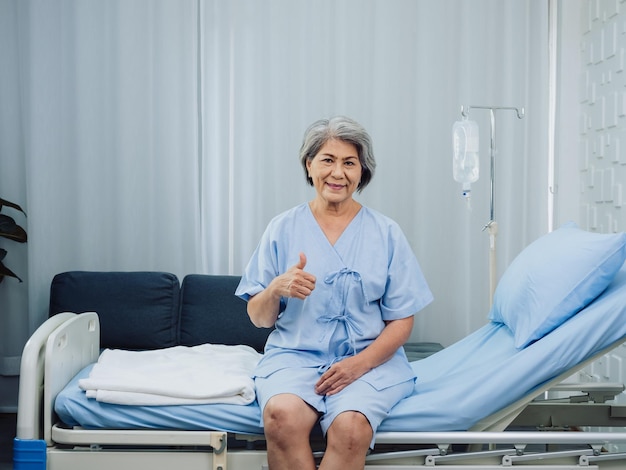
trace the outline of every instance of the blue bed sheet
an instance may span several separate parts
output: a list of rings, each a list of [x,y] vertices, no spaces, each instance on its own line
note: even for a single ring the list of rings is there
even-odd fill
[[[418,377],[413,394],[399,403],[382,423],[378,432],[427,431],[461,431],[469,429],[482,419],[502,409],[529,394],[551,379],[566,372],[596,353],[621,339],[626,339],[626,269],[622,268],[608,288],[588,306],[548,335],[521,350],[515,349],[512,332],[503,324],[491,322],[458,342],[427,358],[411,363]],[[87,428],[130,429],[166,429],[199,430],[211,429],[250,434],[261,434],[260,411],[256,401],[249,405],[137,406],[112,405],[88,399],[78,385],[78,379],[88,376],[91,365],[79,373],[56,398],[55,410],[61,420],[68,425]]]

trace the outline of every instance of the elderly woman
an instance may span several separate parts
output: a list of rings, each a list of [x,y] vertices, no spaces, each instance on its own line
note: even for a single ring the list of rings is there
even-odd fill
[[[276,327],[268,339],[264,355],[255,372],[255,381],[267,443],[268,462],[271,469],[315,469],[315,464],[309,440],[311,432],[318,420],[326,438],[326,450],[319,469],[363,469],[368,449],[373,446],[376,429],[394,405],[413,391],[415,378],[402,347],[412,332],[413,315],[433,300],[432,296],[409,244],[398,225],[387,217],[362,205],[353,198],[355,191],[360,192],[371,180],[376,166],[370,136],[357,122],[345,117],[314,122],[306,131],[300,154],[307,181],[316,191],[315,198],[277,216],[270,222],[249,262],[236,293],[248,302],[248,314],[257,327]]]

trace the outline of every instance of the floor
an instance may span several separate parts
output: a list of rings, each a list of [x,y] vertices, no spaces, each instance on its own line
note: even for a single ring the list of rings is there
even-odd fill
[[[16,414],[0,414],[0,470],[13,470],[13,441],[16,431]]]

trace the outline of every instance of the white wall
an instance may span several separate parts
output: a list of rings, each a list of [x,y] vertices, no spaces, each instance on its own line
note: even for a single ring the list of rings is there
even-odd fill
[[[557,25],[557,65],[556,100],[555,151],[554,226],[557,227],[568,221],[580,222],[580,173],[578,159],[579,148],[580,114],[579,98],[581,67],[580,61],[581,15],[585,0],[557,0]]]
[[[17,40],[16,3],[1,1],[0,7],[0,84],[0,197],[21,205],[27,212],[25,178],[25,160],[23,156],[22,123],[19,107],[20,97],[20,85],[19,68],[14,56],[18,47]],[[14,278],[6,278],[0,285],[0,412],[15,405],[18,387],[18,379],[15,375],[19,371],[21,351],[30,332],[28,324],[28,244],[21,244],[0,238],[0,246],[8,251],[4,264],[26,281],[20,284]],[[28,228],[28,220],[20,213],[11,209],[3,209],[2,213],[14,218],[19,225]]]
[[[622,208],[626,200],[626,38],[624,23],[626,19],[626,6],[623,2],[594,0],[583,4],[581,15],[581,66],[579,100],[580,104],[580,140],[579,157],[581,212],[581,224],[590,230],[606,233],[626,230],[626,214]]]
[[[574,220],[587,230],[605,233],[611,233],[626,230],[626,214],[622,208],[626,200],[626,29],[626,3],[622,1],[578,0],[560,0],[559,5],[559,62],[557,143],[558,171],[557,223]]]

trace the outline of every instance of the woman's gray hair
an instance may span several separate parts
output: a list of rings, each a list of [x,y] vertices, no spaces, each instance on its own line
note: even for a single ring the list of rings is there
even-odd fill
[[[352,144],[356,147],[362,170],[361,179],[357,187],[358,193],[368,185],[374,174],[376,164],[373,153],[372,141],[368,133],[359,123],[345,116],[338,116],[328,119],[322,119],[315,122],[306,130],[300,152],[300,160],[303,167],[308,184],[313,186],[313,180],[308,176],[307,163],[316,156],[327,141],[335,139]]]

